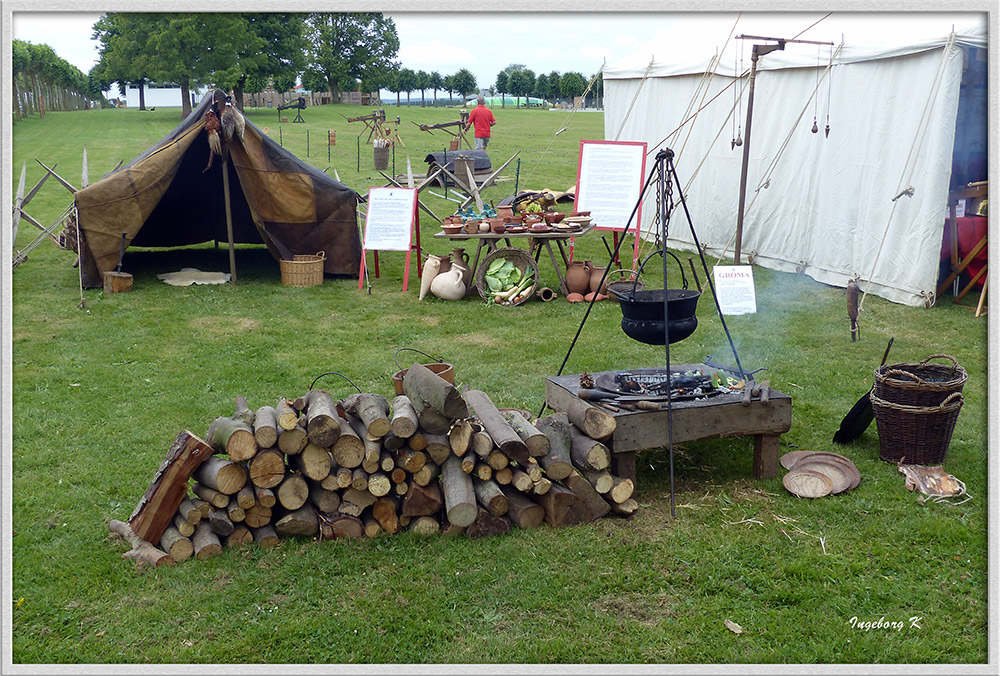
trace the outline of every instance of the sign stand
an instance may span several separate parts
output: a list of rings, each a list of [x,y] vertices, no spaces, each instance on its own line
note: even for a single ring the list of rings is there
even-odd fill
[[[419,259],[419,214],[417,208],[417,190],[408,188],[388,188],[374,187],[369,189],[364,240],[359,273],[359,290],[363,289],[363,283],[365,275],[367,251],[372,250],[375,255],[375,270],[378,277],[378,251],[405,251],[406,255],[402,291],[407,291],[415,228],[417,232],[418,261]]]

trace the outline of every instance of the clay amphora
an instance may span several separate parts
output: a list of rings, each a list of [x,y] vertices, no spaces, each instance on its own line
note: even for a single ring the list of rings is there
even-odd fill
[[[473,275],[469,261],[469,256],[463,248],[458,247],[453,249],[452,254],[453,261],[452,266],[463,269],[462,279],[466,289],[470,288],[471,282]]]
[[[432,282],[430,288],[431,293],[437,297],[444,300],[457,300],[463,298],[466,294],[466,287],[462,280],[462,268],[458,265],[453,265],[451,269],[445,273],[439,273]]]
[[[593,292],[598,292],[604,295],[608,295],[607,286],[607,279],[605,279],[604,284],[598,288],[606,268],[605,266],[592,266],[589,282],[589,290]]]
[[[422,272],[421,279],[421,285],[418,299],[423,300],[430,288],[434,278],[439,274],[441,263],[441,256],[430,255],[425,262]]]
[[[565,280],[569,293],[577,293],[584,294],[588,292],[590,286],[591,268],[590,261],[573,261],[568,266],[565,276]]]
[[[438,255],[430,254],[427,260],[433,259],[437,259],[439,263],[437,274],[440,274],[446,272],[450,269],[452,264],[450,255]]]

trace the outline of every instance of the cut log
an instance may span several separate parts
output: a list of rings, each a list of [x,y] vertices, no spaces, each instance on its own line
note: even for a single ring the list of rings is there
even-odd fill
[[[206,519],[211,509],[212,505],[199,497],[192,497],[188,499],[198,508],[201,513],[201,519]]]
[[[549,452],[539,458],[539,462],[545,470],[548,477],[553,480],[563,480],[574,471],[570,453],[572,440],[571,433],[571,424],[566,413],[555,413],[538,420],[536,426],[549,440],[550,447]]]
[[[290,402],[284,398],[279,398],[275,407],[277,423],[279,428],[286,431],[292,430],[297,426],[298,416],[298,412],[292,407]]]
[[[380,456],[379,467],[383,472],[388,473],[392,471],[395,467],[395,459],[392,453],[383,450]]]
[[[305,406],[306,429],[309,440],[317,446],[325,448],[331,447],[339,437],[342,431],[341,420],[335,403],[332,397],[323,390],[309,390],[303,398]]]
[[[393,484],[393,489],[396,495],[403,496],[407,493],[409,488],[410,482],[405,481]]]
[[[531,491],[532,495],[540,496],[549,492],[554,484],[547,478],[543,477],[532,484]]]
[[[493,480],[502,485],[507,485],[511,484],[513,475],[512,468],[508,466],[494,472],[493,475]]]
[[[565,478],[563,482],[565,486],[575,493],[586,505],[590,512],[590,520],[592,521],[603,517],[610,511],[610,507],[593,485],[588,479],[578,472],[574,471],[571,475]]]
[[[371,474],[379,470],[379,463],[377,458],[373,460],[366,454],[362,461],[360,468],[367,474]]]
[[[301,471],[306,478],[316,481],[320,481],[330,474],[333,461],[332,455],[328,449],[309,442],[300,453],[289,458],[290,466]]]
[[[547,522],[556,527],[564,527],[584,523],[590,520],[590,510],[581,498],[567,488],[559,484],[553,484],[550,490],[543,495],[537,497],[538,504],[542,506],[545,511],[545,518]]]
[[[209,525],[213,532],[225,538],[232,533],[235,527],[232,521],[229,517],[227,509],[221,508],[213,508],[210,512],[208,519]]]
[[[352,487],[345,490],[341,497],[340,513],[347,514],[357,517],[359,517],[366,507],[372,506],[377,501],[376,497],[366,490],[359,490]]]
[[[465,399],[473,410],[481,423],[499,449],[510,458],[520,463],[526,463],[530,455],[525,443],[510,425],[491,400],[484,392],[470,389],[464,393]]]
[[[632,480],[628,478],[617,477],[613,477],[613,484],[611,490],[606,494],[612,502],[620,504],[631,498],[634,492],[634,484]]]
[[[178,563],[192,557],[194,553],[193,545],[190,539],[173,526],[169,526],[165,530],[160,540],[160,548]],[[192,526],[192,535],[194,529]]]
[[[248,544],[253,541],[253,536],[250,528],[244,525],[239,525],[234,530],[226,539],[226,547],[236,547]]]
[[[375,518],[370,513],[370,511],[366,511],[362,516],[362,520],[365,536],[369,538],[376,538],[384,532],[381,526]]]
[[[266,405],[259,408],[256,412],[253,421],[253,433],[259,449],[264,449],[273,447],[277,442],[278,433],[277,418],[276,412],[273,406]]]
[[[237,420],[252,428],[253,422],[255,416],[254,412],[250,410],[246,397],[242,396],[236,396],[235,398],[233,419]]]
[[[532,457],[540,457],[548,454],[550,447],[550,443],[548,437],[533,425],[519,413],[512,411],[504,411],[500,413],[525,444],[527,446],[529,453]]]
[[[111,520],[108,525],[109,531],[122,537],[130,544],[131,548],[128,552],[123,553],[122,558],[132,558],[139,566],[150,565],[156,567],[174,565],[175,561],[171,556],[154,545],[135,534],[127,523],[117,520]]]
[[[474,453],[480,457],[485,458],[489,453],[495,449],[495,445],[492,439],[485,430],[478,430],[473,433],[471,440],[471,446]]]
[[[352,416],[349,421],[353,429],[362,441],[364,448],[364,454],[361,465],[365,472],[370,474],[378,470],[379,468],[382,451],[381,441],[372,439],[366,432],[362,421]]]
[[[392,415],[390,421],[390,432],[399,438],[404,439],[408,438],[414,434],[417,430],[418,424],[418,420],[416,412],[408,397],[404,395],[397,395],[392,402]]]
[[[455,422],[448,434],[449,443],[451,451],[456,455],[461,457],[467,452],[470,447],[473,430],[470,422],[465,419],[460,419]]]
[[[381,439],[382,445],[385,450],[391,451],[395,451],[401,448],[407,444],[408,439],[396,435],[391,431],[386,436]]]
[[[412,480],[419,485],[425,486],[438,478],[440,471],[439,467],[436,463],[428,462],[416,472],[412,474]]]
[[[194,555],[197,560],[202,561],[222,553],[222,547],[218,536],[213,530],[208,521],[202,520],[196,527],[196,531],[191,539],[194,550]]]
[[[468,537],[473,538],[478,538],[505,534],[509,532],[510,528],[510,522],[504,517],[494,515],[484,508],[480,508],[476,518],[473,523],[469,525],[465,532]]]
[[[426,449],[427,445],[426,431],[422,430],[418,427],[418,430],[406,440],[405,446],[416,451],[422,451]]]
[[[440,529],[439,534],[442,536],[453,536],[463,534],[466,532],[467,527],[460,527],[450,523],[445,519],[443,523],[440,524]]]
[[[418,422],[418,434],[420,429],[427,433],[440,434],[446,434],[449,430],[451,426],[451,419],[438,412],[435,408],[425,401],[415,392],[408,393],[408,395],[415,410],[417,412]],[[418,448],[413,443],[420,443],[419,439],[415,440],[411,436],[409,440],[411,447]]]
[[[481,462],[476,462],[472,474],[477,478],[484,481],[493,479],[494,471],[488,464]]]
[[[178,509],[178,514],[185,521],[191,524],[195,524],[200,521],[203,515],[202,511],[192,498],[186,496],[181,502]]]
[[[229,496],[209,487],[199,483],[194,483],[191,487],[192,492],[215,508],[225,508],[228,504],[229,500]],[[203,518],[207,518],[208,514],[205,512]]]
[[[306,503],[297,509],[284,515],[273,524],[276,534],[280,537],[315,537],[318,533],[318,520],[316,511],[311,504]]]
[[[250,483],[239,490],[236,494],[236,501],[239,507],[245,510],[253,506],[256,502],[255,489]]]
[[[280,540],[272,525],[266,525],[258,528],[251,529],[255,543],[263,549],[267,549],[279,546]]]
[[[271,508],[275,506],[276,502],[276,497],[273,492],[269,488],[256,487],[255,494],[256,502],[264,507]]]
[[[220,456],[211,456],[202,463],[195,472],[195,479],[200,483],[222,493],[229,495],[237,493],[247,482],[247,470],[242,466]]]
[[[408,479],[410,475],[401,467],[394,468],[390,474],[390,480],[395,484],[405,483]]]
[[[283,481],[286,469],[284,455],[281,451],[274,449],[260,450],[257,455],[248,463],[248,472],[250,480],[256,487],[266,489],[275,488]]]
[[[339,467],[336,474],[338,487],[342,489],[349,488],[353,481],[353,472],[351,469],[344,467]]]
[[[307,500],[309,495],[309,489],[307,481],[299,472],[295,472],[288,475],[277,488],[276,497],[281,506],[290,511],[295,511],[302,507]]]
[[[459,457],[451,455],[442,465],[441,487],[444,495],[446,514],[449,522],[458,526],[467,526],[475,520],[478,512],[477,502],[470,475],[465,474],[461,469]]]
[[[331,449],[334,460],[340,467],[353,469],[360,465],[365,455],[364,443],[352,427],[349,421],[338,417],[341,433]]]
[[[158,542],[164,531],[172,521],[187,493],[189,479],[212,454],[212,449],[208,444],[185,429],[178,436],[166,454],[145,493],[138,503],[128,521],[129,528],[141,538],[151,542]]]
[[[602,495],[607,493],[613,488],[613,476],[606,470],[600,471],[587,471],[583,472],[583,476],[589,481],[597,492]]]
[[[606,469],[610,466],[610,451],[605,445],[575,429],[571,427],[571,446],[570,453],[573,465],[582,471],[598,471]]]
[[[529,477],[532,481],[537,483],[539,481],[543,478],[544,474],[543,470],[534,457],[531,457],[527,465],[523,466],[522,469]]]
[[[401,529],[405,529],[409,526],[411,519],[410,517],[404,517],[400,516],[398,519],[399,525]]]
[[[639,506],[637,502],[634,498],[629,498],[621,503],[610,503],[609,505],[611,513],[617,516],[625,517],[630,516],[638,510]]]
[[[235,524],[241,522],[245,519],[245,510],[241,507],[239,505],[236,499],[231,499],[227,508],[227,514],[230,520]]]
[[[480,505],[486,509],[495,516],[501,516],[506,514],[509,508],[509,502],[507,498],[501,490],[498,484],[491,480],[478,480],[473,482],[475,494]]]
[[[422,364],[415,362],[406,372],[403,378],[404,393],[409,397],[419,415],[421,414],[416,399],[420,399],[450,421],[456,419],[469,417],[469,412],[465,400],[455,387]]]
[[[413,483],[402,501],[402,508],[401,515],[413,517],[434,515],[440,510],[443,504],[439,483],[435,482],[423,487]]]
[[[512,481],[511,485],[517,490],[523,493],[530,491],[532,488],[534,483],[526,473],[516,468],[513,472]]]
[[[440,523],[436,518],[429,516],[422,516],[412,519],[409,528],[410,531],[420,535],[437,535],[440,531]]]
[[[297,425],[291,429],[287,430],[283,428],[279,430],[278,441],[277,440],[278,449],[287,455],[294,455],[300,453],[305,447],[309,441],[308,434],[305,428]]]
[[[544,521],[545,512],[543,507],[509,486],[500,486],[500,490],[507,499],[509,504],[507,515],[514,524],[523,529],[538,527]]]
[[[368,476],[368,482],[367,487],[369,492],[376,497],[381,497],[387,495],[392,489],[392,483],[388,476],[381,472],[376,472]]]
[[[399,499],[394,496],[386,496],[378,499],[371,507],[371,512],[373,517],[387,533],[393,534],[398,532],[400,528],[398,517],[399,505]]]
[[[225,452],[233,462],[241,462],[251,458],[258,452],[258,446],[252,430],[249,424],[231,417],[217,417],[210,426],[206,435],[206,440],[213,448]]]
[[[191,522],[186,520],[183,515],[179,513],[175,517],[173,523],[173,527],[177,529],[182,536],[189,537],[194,534],[195,527],[198,521]],[[199,516],[199,522],[200,520],[200,510],[194,510]]]
[[[397,451],[396,458],[396,463],[398,467],[412,474],[420,470],[427,461],[427,455],[422,451],[415,451],[411,449],[405,448]]]
[[[360,538],[365,536],[364,523],[356,516],[340,513],[327,516],[329,523],[333,531],[335,538]]]
[[[272,518],[272,509],[260,503],[256,503],[245,511],[245,517],[243,523],[247,526],[253,528],[260,528],[270,523]]]
[[[497,471],[510,466],[510,458],[498,449],[494,449],[485,458],[487,464],[493,469]]]
[[[483,464],[478,462],[477,457],[474,453],[468,453],[468,454],[461,456],[461,467],[463,472],[470,474],[474,471],[477,464]]]
[[[360,467],[353,470],[351,487],[356,490],[361,491],[367,491],[368,487],[368,474]]]
[[[338,472],[334,471],[320,482],[320,485],[327,490],[336,490],[341,488],[338,481],[337,473]]]
[[[427,447],[424,451],[429,458],[438,465],[442,465],[452,453],[448,435],[444,434],[426,434]]]
[[[568,406],[566,412],[570,422],[586,435],[596,440],[604,440],[611,436],[616,428],[616,421],[611,414],[578,398],[573,398]]]
[[[344,409],[347,413],[360,419],[364,425],[368,435],[374,439],[381,439],[390,431],[389,406],[387,400],[379,395],[367,393],[359,393],[348,396],[341,402]]]
[[[319,484],[314,483],[310,483],[309,490],[310,499],[316,509],[320,512],[327,512],[331,513],[339,510],[341,503],[341,495],[336,491],[323,489]]]

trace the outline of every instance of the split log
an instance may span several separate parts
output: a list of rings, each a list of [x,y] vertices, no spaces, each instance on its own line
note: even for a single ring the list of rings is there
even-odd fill
[[[534,483],[526,473],[516,468],[513,472],[512,481],[511,485],[517,490],[523,493],[530,491],[532,488]]]
[[[525,463],[530,455],[525,443],[510,425],[491,400],[484,392],[470,389],[463,394],[465,398],[496,445],[505,455],[520,463]]]
[[[347,413],[360,419],[364,426],[368,435],[374,439],[381,439],[390,431],[389,406],[387,400],[379,395],[367,393],[359,393],[348,396],[341,402],[344,409]]]
[[[233,419],[240,421],[252,429],[253,421],[255,416],[254,412],[249,409],[248,403],[246,397],[242,396],[236,396],[235,398]]]
[[[448,434],[450,448],[453,454],[461,457],[467,452],[470,447],[473,430],[470,422],[465,419],[460,419],[455,422]]]
[[[458,526],[467,526],[475,520],[478,510],[475,494],[470,476],[462,472],[459,457],[451,455],[442,465],[441,487],[444,495],[446,512],[448,521]]]
[[[342,489],[349,488],[353,481],[353,472],[351,469],[344,467],[339,467],[336,474],[337,482],[338,487]]]
[[[586,505],[590,512],[591,521],[604,517],[610,511],[610,507],[593,485],[588,479],[578,472],[574,471],[571,475],[565,478],[563,482],[565,486],[575,493]]]
[[[323,390],[308,390],[306,395],[297,400],[295,407],[298,408],[301,400],[305,414],[307,435],[312,443],[320,447],[327,448],[331,447],[341,434],[342,428],[336,405],[332,397]]]
[[[186,520],[182,514],[176,514],[173,523],[173,527],[177,529],[182,536],[189,537],[194,534],[195,527],[198,521],[191,522]],[[200,522],[200,510],[195,510],[199,517]]]
[[[192,498],[186,496],[181,502],[178,508],[178,514],[185,521],[193,525],[200,521],[203,515],[202,511]]]
[[[534,457],[532,457],[527,464],[522,467],[523,471],[528,475],[532,482],[536,483],[542,479],[544,475],[542,468]]]
[[[315,537],[318,533],[318,520],[316,511],[311,504],[306,503],[297,509],[289,512],[273,523],[276,534],[280,537]]]
[[[414,434],[417,430],[418,422],[417,414],[409,398],[404,395],[397,395],[392,402],[392,415],[389,430],[397,437],[403,439],[408,438]]]
[[[392,483],[388,476],[381,472],[375,472],[368,477],[368,482],[367,487],[369,492],[376,497],[381,497],[387,495],[392,489]]]
[[[570,453],[573,465],[582,471],[598,471],[606,469],[610,466],[610,451],[605,445],[575,429],[571,427],[571,444]]]
[[[298,413],[287,399],[280,397],[275,407],[277,423],[279,428],[286,431],[293,430],[297,425],[298,417]]]
[[[475,454],[481,457],[485,458],[489,453],[495,449],[495,446],[492,439],[485,430],[479,430],[474,432],[471,438],[471,446]]]
[[[160,547],[165,552],[176,562],[181,562],[193,556],[194,552],[193,544],[189,538],[181,533],[177,528],[171,526],[166,528],[160,540]],[[192,535],[194,530],[192,526]]]
[[[226,547],[236,547],[251,543],[253,540],[253,536],[250,528],[244,525],[236,527],[233,532],[226,538]]]
[[[227,495],[231,495],[238,492],[247,482],[247,470],[242,466],[219,456],[211,456],[202,463],[195,472],[195,479],[201,484]]]
[[[559,484],[553,484],[550,490],[536,499],[545,511],[545,518],[547,522],[556,527],[565,527],[587,522],[590,517],[590,510],[581,498],[567,488]]]
[[[196,531],[191,539],[194,550],[195,559],[202,561],[222,553],[222,547],[218,536],[213,530],[208,521],[202,520],[196,527]]]
[[[494,472],[492,479],[501,485],[507,485],[511,484],[513,475],[512,468],[508,466]]]
[[[449,438],[446,434],[426,434],[427,447],[424,451],[429,458],[438,465],[442,465],[452,453]]]
[[[460,463],[462,471],[470,475],[475,469],[477,464],[482,464],[477,462],[477,456],[474,454],[467,454],[460,457],[461,462]]]
[[[135,534],[127,523],[117,520],[111,520],[108,525],[109,531],[122,537],[131,545],[131,549],[123,554],[122,558],[130,558],[136,561],[140,566],[149,565],[156,567],[174,565],[175,561],[171,556],[154,545]]]
[[[616,428],[616,421],[611,414],[578,398],[573,398],[568,406],[566,412],[569,419],[580,431],[595,440],[604,440],[611,436]]]
[[[279,546],[280,540],[272,525],[266,525],[258,528],[252,528],[251,531],[253,535],[254,541],[257,545],[263,549],[267,549]]]
[[[185,429],[178,436],[171,446],[159,467],[145,493],[138,503],[128,521],[129,528],[141,538],[151,542],[158,542],[164,531],[171,523],[186,495],[189,479],[212,453],[211,446]]]
[[[349,421],[338,417],[341,434],[331,448],[334,460],[339,466],[352,469],[358,467],[364,458],[365,452],[364,444],[359,436],[352,427]]]
[[[286,470],[284,453],[275,449],[261,450],[248,464],[248,473],[251,482],[260,489],[271,489],[279,485],[284,479]]]
[[[254,415],[253,424],[253,433],[259,449],[271,448],[276,444],[278,435],[277,414],[273,406],[266,405],[259,408]]]
[[[613,477],[613,484],[611,489],[607,494],[612,502],[620,504],[631,498],[634,492],[634,484],[632,480],[628,478],[617,477]]]
[[[639,506],[637,502],[634,498],[629,498],[620,503],[610,503],[609,507],[612,514],[623,517],[631,516],[636,510],[637,512]]]
[[[509,502],[507,498],[501,490],[498,484],[491,480],[481,481],[473,481],[475,494],[480,505],[486,509],[495,516],[501,516],[507,513],[509,506]]]
[[[525,529],[539,527],[545,518],[545,511],[543,507],[509,486],[500,486],[501,491],[508,501],[509,507],[506,515],[510,518],[512,522],[520,528]]]
[[[597,492],[602,495],[607,493],[613,488],[613,476],[606,470],[600,471],[584,471],[583,475],[592,485]]]
[[[554,484],[547,478],[543,477],[532,484],[531,491],[532,495],[540,496],[549,492]]]
[[[456,419],[469,417],[469,412],[465,400],[455,387],[422,364],[415,362],[406,372],[403,378],[404,393],[408,396],[416,409],[418,409],[415,393],[424,402],[450,421]],[[417,410],[419,416],[421,411]]]
[[[411,485],[402,502],[402,508],[401,515],[413,517],[434,515],[440,510],[443,504],[439,483],[434,482],[425,486],[415,484]]]
[[[420,535],[437,535],[441,530],[439,521],[435,518],[430,516],[422,516],[412,520],[409,527],[409,530]]]
[[[334,538],[360,538],[365,536],[364,523],[356,516],[339,513],[327,516],[328,522],[333,530]]]
[[[231,499],[227,508],[227,514],[230,520],[235,524],[241,522],[245,519],[245,510],[239,506],[237,499]]]
[[[466,535],[471,538],[477,538],[498,535],[502,535],[508,533],[510,529],[510,522],[504,517],[494,515],[484,508],[480,508],[478,512],[477,517],[468,527],[465,531]]]
[[[487,455],[485,459],[488,465],[493,469],[498,471],[510,466],[510,458],[498,449],[494,449]]]
[[[226,537],[232,533],[235,527],[231,519],[229,518],[227,510],[223,508],[213,508],[210,512],[208,519],[209,525],[212,531],[221,536]]]
[[[484,481],[493,479],[494,473],[493,469],[487,463],[476,462],[472,474],[477,478]]]
[[[301,471],[306,478],[316,481],[320,481],[330,474],[333,461],[332,455],[328,449],[309,442],[300,453],[289,458],[290,466]]]
[[[366,507],[372,506],[377,501],[376,497],[366,490],[362,491],[352,487],[345,490],[341,497],[340,513],[349,515],[359,517]]]
[[[427,445],[426,432],[418,427],[417,431],[407,439],[405,445],[411,449],[417,451],[422,451],[426,449]]]
[[[420,470],[427,461],[427,455],[422,451],[415,451],[411,449],[400,449],[396,455],[396,462],[398,467],[412,474]]]
[[[286,509],[290,511],[295,511],[302,507],[307,500],[309,495],[309,489],[307,481],[299,472],[295,472],[288,475],[277,488],[276,495],[277,501]]]
[[[536,457],[546,456],[550,449],[550,443],[548,437],[532,424],[521,414],[513,411],[504,411],[500,413],[508,423],[526,445],[531,456]]]
[[[388,473],[392,471],[395,467],[395,459],[392,453],[383,450],[380,456],[379,467],[383,472]]]
[[[236,501],[239,507],[245,510],[251,507],[257,502],[254,488],[252,485],[246,485],[236,493]]]
[[[255,501],[265,508],[272,508],[276,503],[276,497],[273,492],[267,488],[257,487],[255,491]]]
[[[538,459],[545,470],[548,477],[553,480],[563,480],[574,471],[570,453],[572,440],[571,433],[571,424],[566,413],[556,413],[537,420],[536,427],[549,439],[550,451]]]
[[[309,440],[307,431],[304,427],[297,425],[288,430],[282,428],[279,432],[277,443],[279,450],[288,455],[294,455],[300,453],[305,447]]]
[[[209,487],[199,483],[194,483],[191,487],[192,492],[215,508],[225,508],[228,504],[229,500],[229,496]],[[208,514],[204,513],[203,518],[207,518]]]
[[[311,483],[309,487],[309,492],[310,500],[319,512],[327,512],[331,513],[339,510],[341,503],[341,495],[336,491],[323,489],[319,484]]]
[[[367,510],[362,516],[362,520],[365,536],[369,538],[376,538],[384,532],[381,526]]]
[[[367,491],[368,487],[368,474],[360,467],[353,470],[351,487],[356,490],[361,491]]]
[[[451,426],[451,419],[440,413],[435,408],[425,401],[415,392],[409,392],[407,396],[410,400],[417,414],[419,428],[421,428],[426,432],[437,434],[446,434],[449,430]],[[421,442],[411,436],[408,441],[413,448],[418,448],[412,444]]]
[[[399,505],[399,499],[394,496],[386,496],[378,499],[371,507],[371,512],[373,517],[387,533],[393,534],[398,532],[400,528],[398,517]]]
[[[245,517],[243,523],[247,526],[253,528],[260,528],[270,523],[272,518],[272,508],[259,503],[256,503],[245,511]]]
[[[258,452],[258,446],[252,430],[248,423],[229,417],[217,417],[210,426],[206,435],[206,441],[211,444],[213,448],[226,452],[231,460],[235,462],[241,462],[251,458]]]
[[[421,486],[425,486],[437,479],[440,473],[439,467],[436,463],[428,462],[416,472],[412,474],[412,478],[413,482]]]
[[[405,483],[409,476],[405,469],[401,467],[395,467],[390,474],[390,479],[394,484],[398,484]]]
[[[394,451],[401,448],[407,444],[408,439],[396,435],[391,431],[381,439],[381,441],[383,448],[389,451]]]

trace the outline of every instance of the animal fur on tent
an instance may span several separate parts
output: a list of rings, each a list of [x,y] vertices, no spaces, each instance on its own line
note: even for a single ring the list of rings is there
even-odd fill
[[[114,269],[119,261],[123,233],[127,246],[176,247],[214,241],[228,242],[223,190],[222,160],[205,167],[211,155],[206,122],[225,111],[225,93],[219,90],[211,91],[179,126],[139,157],[75,194],[83,242],[81,257],[84,287],[101,287],[103,273]],[[361,245],[357,224],[358,193],[291,154],[247,120],[242,134],[223,141],[228,156],[234,241],[238,243],[264,243],[276,259],[291,259],[293,255],[325,252],[325,274],[357,276],[360,265]]]

